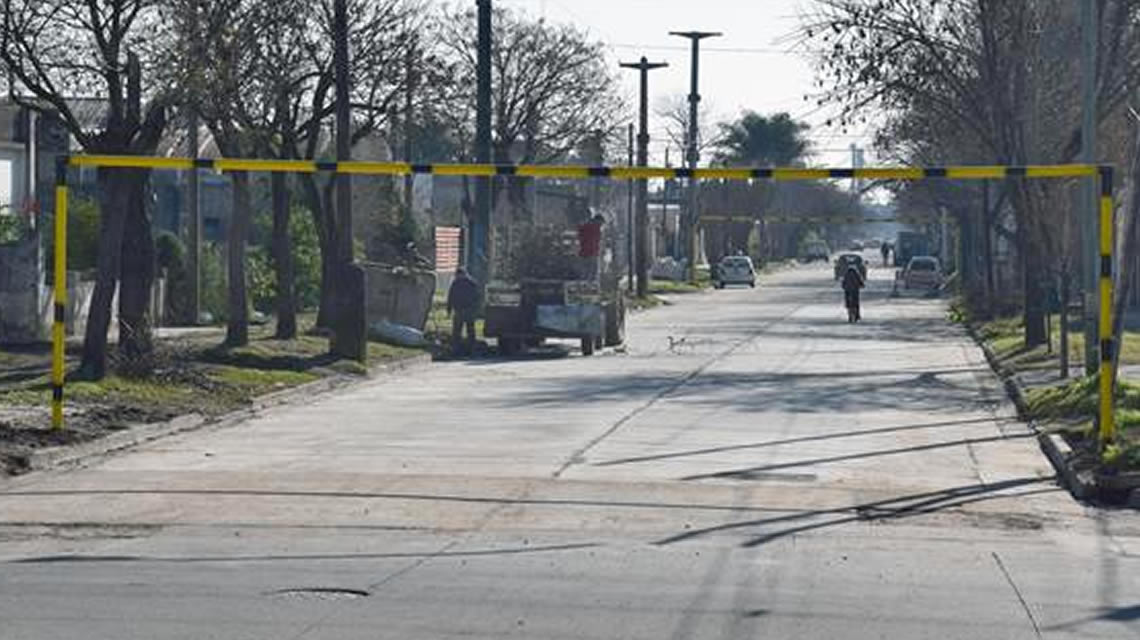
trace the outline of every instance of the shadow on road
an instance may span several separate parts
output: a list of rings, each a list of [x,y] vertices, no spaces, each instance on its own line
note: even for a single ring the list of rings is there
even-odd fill
[[[571,407],[604,401],[645,401],[660,395],[664,400],[711,406],[723,411],[812,413],[892,410],[960,413],[999,401],[1002,396],[996,386],[988,392],[979,388],[971,369],[923,370],[909,368],[905,370],[812,372],[759,372],[755,373],[708,370],[696,375],[645,373],[609,373],[604,375],[552,377],[534,381],[530,389],[492,400],[499,406],[527,406],[539,409],[555,405]]]
[[[125,555],[79,555],[75,554],[43,556],[14,560],[9,564],[113,563],[172,563],[176,564],[205,563],[298,561],[349,561],[417,558],[474,557],[533,554],[566,551],[574,551],[599,547],[600,543],[577,543],[573,544],[542,546],[532,546],[482,550],[368,553],[255,555],[211,556],[192,556],[188,557]]]
[[[743,542],[742,547],[752,547],[800,533],[852,523],[901,518],[928,514],[983,501],[1032,495],[1061,491],[1052,478],[1027,477],[999,482],[968,485],[874,501],[838,508],[812,510],[774,517],[730,523],[688,531],[657,541],[655,545],[668,545],[725,531],[768,527],[775,525],[792,524],[787,527],[764,532]],[[1006,492],[1014,489],[1048,483],[1055,486],[1029,491]],[[818,522],[798,523],[829,515],[842,516]]]
[[[997,421],[991,417],[978,418],[886,427],[871,429],[849,431],[744,444],[715,447],[619,459],[594,463],[593,466],[605,467],[707,455],[735,451],[757,449],[809,442],[877,435],[892,433],[970,425],[990,425]]]
[[[943,448],[975,445],[1037,437],[1032,433],[961,439],[951,441],[930,443],[905,447],[864,452],[786,462],[701,474],[692,475],[681,478],[681,480],[688,481],[715,479],[747,478],[752,475],[784,469],[855,460],[926,451]]]
[[[1056,625],[1044,627],[1043,631],[1057,631],[1068,630],[1094,622],[1103,621],[1111,621],[1125,623],[1130,623],[1140,620],[1140,604],[1122,607],[1107,607],[1102,609],[1095,615]]]

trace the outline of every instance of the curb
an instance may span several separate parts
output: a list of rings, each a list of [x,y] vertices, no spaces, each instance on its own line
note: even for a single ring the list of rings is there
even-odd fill
[[[1029,415],[1025,391],[1016,374],[1004,368],[990,347],[981,340],[972,325],[966,325],[968,333],[981,348],[991,368],[1002,382],[1007,394],[1016,407],[1019,419],[1025,421],[1034,432],[1038,433],[1038,443],[1042,451],[1053,467],[1062,486],[1067,489],[1076,500],[1083,501],[1095,500],[1103,495],[1101,486],[1096,475],[1090,470],[1078,470],[1072,463],[1077,456],[1061,433],[1045,432]],[[1134,490],[1129,497],[1129,503],[1140,505],[1140,490]]]
[[[97,439],[76,444],[45,448],[30,452],[26,457],[27,472],[48,470],[53,468],[76,465],[93,458],[101,457],[163,438],[208,427],[223,428],[237,425],[256,416],[267,409],[295,405],[314,400],[338,390],[361,384],[371,380],[426,366],[432,363],[432,354],[422,354],[370,367],[365,376],[360,377],[338,374],[286,389],[262,395],[253,399],[250,406],[212,418],[196,414],[181,415],[165,422],[131,425],[122,430]]]
[[[977,333],[975,327],[971,324],[965,323],[966,331],[971,338],[981,349],[991,369],[1003,384],[1007,395],[1015,405],[1019,419],[1026,421],[1034,431],[1041,432],[1034,421],[1028,418],[1028,404],[1023,387],[1015,374],[1009,371],[1001,365],[1000,361],[993,351]]]
[[[1063,484],[1077,500],[1086,500],[1095,497],[1098,490],[1095,480],[1091,473],[1076,471],[1069,462],[1075,455],[1061,434],[1054,433],[1041,433],[1038,438],[1039,445],[1057,472]]]

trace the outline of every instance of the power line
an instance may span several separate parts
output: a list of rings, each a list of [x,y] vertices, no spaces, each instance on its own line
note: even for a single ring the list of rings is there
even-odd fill
[[[702,47],[702,51],[729,53],[734,53],[784,55],[793,53],[788,50],[768,48],[724,47]],[[682,46],[658,45],[643,45],[623,43],[609,43],[604,46],[617,49],[632,49],[658,51],[669,51],[688,52],[689,48]]]

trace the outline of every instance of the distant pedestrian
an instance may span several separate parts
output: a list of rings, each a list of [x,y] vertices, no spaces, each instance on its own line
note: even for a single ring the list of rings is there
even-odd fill
[[[842,280],[842,286],[845,296],[845,304],[848,314],[848,322],[853,323],[861,320],[860,297],[860,291],[865,285],[865,280],[857,268],[849,266]]]
[[[452,341],[453,349],[458,352],[465,349],[469,354],[474,348],[476,339],[475,330],[475,321],[477,313],[479,298],[479,287],[477,282],[471,278],[464,266],[456,269],[454,280],[449,289],[447,299],[447,313],[452,319]],[[463,334],[466,330],[466,343],[463,342]]]
[[[586,222],[580,225],[578,229],[579,249],[579,256],[582,264],[581,277],[586,280],[596,280],[599,276],[601,269],[601,256],[602,230],[605,220],[601,214],[595,214]]]
[[[891,247],[889,243],[883,242],[881,247],[881,251],[883,262],[883,267],[889,266],[889,256],[891,251]]]

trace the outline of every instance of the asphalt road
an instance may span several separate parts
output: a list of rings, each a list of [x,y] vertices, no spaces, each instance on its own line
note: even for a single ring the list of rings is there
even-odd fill
[[[0,639],[136,639],[501,638],[907,638],[1119,638],[1140,636],[1140,518],[1130,511],[1102,511],[1075,503],[1056,483],[1027,426],[1018,422],[979,351],[960,329],[946,324],[944,302],[914,297],[888,298],[890,272],[873,270],[862,325],[848,325],[830,271],[819,265],[765,276],[759,287],[676,297],[674,305],[632,317],[628,349],[597,356],[437,364],[397,378],[377,380],[299,407],[272,411],[245,424],[166,439],[78,470],[31,475],[0,485]]]

